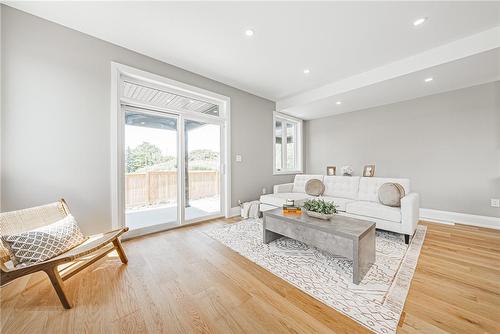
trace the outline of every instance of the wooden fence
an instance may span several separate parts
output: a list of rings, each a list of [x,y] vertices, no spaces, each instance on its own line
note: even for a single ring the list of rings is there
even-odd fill
[[[142,173],[129,173],[125,175],[125,199],[127,208],[146,205],[154,205],[177,200],[177,171],[151,171]],[[189,199],[193,200],[219,195],[219,171],[203,171],[188,171],[189,189]]]

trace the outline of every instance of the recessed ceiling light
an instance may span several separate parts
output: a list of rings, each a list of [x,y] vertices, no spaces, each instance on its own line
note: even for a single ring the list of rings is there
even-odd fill
[[[308,69],[304,69],[303,72],[305,74],[309,74],[310,72],[310,70]]]
[[[433,81],[433,78],[431,77],[429,77],[424,80],[425,82],[429,82]]]
[[[413,24],[414,26],[418,26],[424,23],[427,19],[427,17],[422,17],[424,18],[420,18],[414,21]]]
[[[252,29],[249,29],[245,30],[245,35],[249,37],[253,36],[254,35],[254,31]]]
[[[342,101],[338,101],[337,100],[336,105],[341,105],[342,103]]]

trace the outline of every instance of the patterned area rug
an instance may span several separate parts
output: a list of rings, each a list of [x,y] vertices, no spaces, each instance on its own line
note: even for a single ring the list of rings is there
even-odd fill
[[[377,333],[395,333],[426,233],[426,227],[419,225],[409,246],[405,244],[402,235],[376,230],[376,262],[358,285],[352,284],[352,262],[342,257],[335,256],[295,240],[287,238],[281,238],[266,245],[262,240],[262,221],[258,219],[248,219],[237,223],[220,226],[205,231],[206,234],[215,239],[274,274],[290,283],[308,294],[351,318]]]

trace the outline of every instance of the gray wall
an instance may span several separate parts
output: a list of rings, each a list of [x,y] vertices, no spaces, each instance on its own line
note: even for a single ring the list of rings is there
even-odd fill
[[[232,195],[232,205],[236,206],[238,199],[244,200],[257,199],[263,186],[270,189],[273,184],[291,181],[291,176],[272,176],[272,112],[276,106],[273,102],[92,37],[2,5],[2,124],[1,145],[2,187],[1,205],[3,211],[7,211],[42,204],[63,197],[67,199],[74,214],[83,226],[84,232],[90,233],[109,229],[111,225],[110,218],[110,62],[115,61],[231,97]],[[236,153],[243,154],[243,163],[233,162]]]
[[[306,142],[306,172],[311,173],[325,173],[326,165],[336,165],[338,170],[341,166],[352,165],[356,175],[360,175],[365,164],[376,164],[376,176],[407,177],[411,179],[412,190],[421,194],[421,207],[425,208],[488,216],[500,217],[500,209],[490,207],[490,198],[500,198],[500,83],[496,82],[365,110],[305,122]]]

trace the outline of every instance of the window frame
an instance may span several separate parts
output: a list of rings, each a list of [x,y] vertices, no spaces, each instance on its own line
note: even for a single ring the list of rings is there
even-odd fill
[[[303,173],[303,120],[281,113],[275,111],[273,114],[273,133],[272,137],[273,153],[273,175],[282,175]],[[286,144],[287,128],[288,123],[295,125],[295,136],[296,140],[295,151],[295,168],[291,169],[286,169],[287,155],[287,146]],[[281,146],[281,162],[282,168],[278,170],[276,166],[276,121],[282,121]]]

